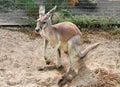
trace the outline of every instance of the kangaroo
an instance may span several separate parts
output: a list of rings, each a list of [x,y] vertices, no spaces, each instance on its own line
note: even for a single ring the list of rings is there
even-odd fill
[[[51,18],[56,8],[56,6],[47,13],[45,15],[45,6],[40,6],[39,9],[39,18],[37,20],[37,25],[35,29],[36,32],[40,32],[40,34],[44,39],[44,56],[45,60],[47,60],[46,55],[46,48],[49,41],[50,43],[54,48],[55,50],[56,53],[57,51],[57,67],[61,67],[62,66],[61,59],[61,50],[68,53],[70,61],[70,68],[73,69],[73,64],[74,58],[75,56],[79,56],[80,58],[84,57],[87,53],[98,45],[100,44],[98,43],[96,43],[86,49],[82,52],[81,49],[80,50],[83,41],[82,38],[82,34],[76,25],[71,22],[63,22],[56,24],[52,25]]]
[[[56,64],[57,68],[60,68],[62,66],[61,59],[61,51],[65,51],[63,52],[68,53],[69,61],[70,61],[70,65],[69,70],[70,70],[74,71],[73,70],[74,57],[77,56],[80,58],[83,58],[88,52],[94,48],[99,45],[99,43],[95,43],[87,48],[83,51],[81,51],[81,46],[83,42],[82,35],[81,31],[80,31],[76,25],[71,22],[63,22],[55,24],[52,25],[51,18],[54,13],[54,12],[56,8],[56,6],[49,11],[49,12],[45,14],[45,6],[40,6],[39,11],[39,18],[37,20],[37,24],[35,30],[35,31],[40,33],[40,34],[44,40],[44,57],[47,62],[48,58],[46,56],[46,49],[48,42],[54,47],[54,52],[57,52],[57,59]]]

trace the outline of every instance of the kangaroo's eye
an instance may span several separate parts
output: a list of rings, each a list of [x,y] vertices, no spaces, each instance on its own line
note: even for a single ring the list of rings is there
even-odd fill
[[[44,22],[43,20],[43,24],[46,24],[45,20]]]

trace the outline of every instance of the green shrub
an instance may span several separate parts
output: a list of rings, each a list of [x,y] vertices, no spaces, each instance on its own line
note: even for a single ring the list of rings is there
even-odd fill
[[[116,29],[111,29],[109,32],[114,35],[120,35],[120,28],[114,28]]]
[[[29,19],[26,19],[27,22],[31,28],[35,28],[36,24],[36,22],[34,18],[30,17],[27,18]]]
[[[28,15],[33,17],[37,15],[38,14],[38,10],[39,6],[36,4],[35,3],[33,0],[0,0],[0,10],[4,11],[10,9],[17,9],[15,8],[20,9],[24,9]]]
[[[56,5],[57,5],[57,9],[66,8],[69,2],[69,0],[43,0],[43,2],[46,8],[46,12],[47,12]]]
[[[5,11],[9,9],[14,9],[14,5],[15,5],[13,0],[0,0],[0,10]]]
[[[94,16],[80,15],[81,16],[76,15],[72,16],[69,11],[68,13],[66,10],[65,10],[61,12],[60,10],[59,14],[60,14],[54,21],[54,23],[57,23],[67,21],[73,22],[75,24],[80,28],[100,28],[104,30],[112,29],[115,27],[110,24],[117,24],[118,22],[116,17],[115,16],[111,17],[101,16]],[[67,12],[67,16],[65,15]]]
[[[16,6],[14,7],[19,8],[20,8],[25,10],[29,16],[33,16],[33,17],[37,15],[38,13],[39,6],[36,4],[35,3],[33,0],[15,0],[15,4]]]

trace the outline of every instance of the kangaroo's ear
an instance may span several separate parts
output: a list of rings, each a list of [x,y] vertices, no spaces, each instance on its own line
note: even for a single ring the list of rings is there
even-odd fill
[[[44,5],[40,5],[39,8],[39,17],[42,17],[40,16],[45,14],[45,6]]]
[[[47,13],[45,14],[48,16],[54,13],[57,7],[56,5]]]

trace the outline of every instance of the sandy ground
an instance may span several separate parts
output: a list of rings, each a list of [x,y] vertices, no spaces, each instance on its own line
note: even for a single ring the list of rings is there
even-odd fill
[[[45,61],[43,57],[43,41],[41,38],[37,38],[33,40],[30,39],[28,35],[17,31],[13,31],[0,29],[0,87],[58,87],[57,83],[61,77],[61,75],[57,70],[43,71],[38,71],[38,68],[44,66],[45,66]],[[85,58],[82,64],[81,69],[79,73],[75,79],[70,83],[70,87],[81,87],[81,85],[85,85],[90,84],[88,85],[96,84],[97,82],[97,78],[94,72],[96,68],[103,68],[112,73],[117,73],[120,71],[115,67],[117,67],[116,60],[119,56],[117,54],[120,49],[119,45],[120,43],[120,41],[118,40],[110,40],[102,37],[102,36],[95,34],[89,34],[88,36],[89,40],[93,43],[96,42],[100,42],[101,44],[96,48],[90,52],[88,54]],[[64,60],[65,57],[67,60],[67,56],[64,54],[62,54],[62,58],[64,66],[67,63],[69,62],[65,61]],[[49,57],[49,55],[53,50],[49,44],[47,53]],[[91,44],[85,44],[85,47],[89,45]]]

